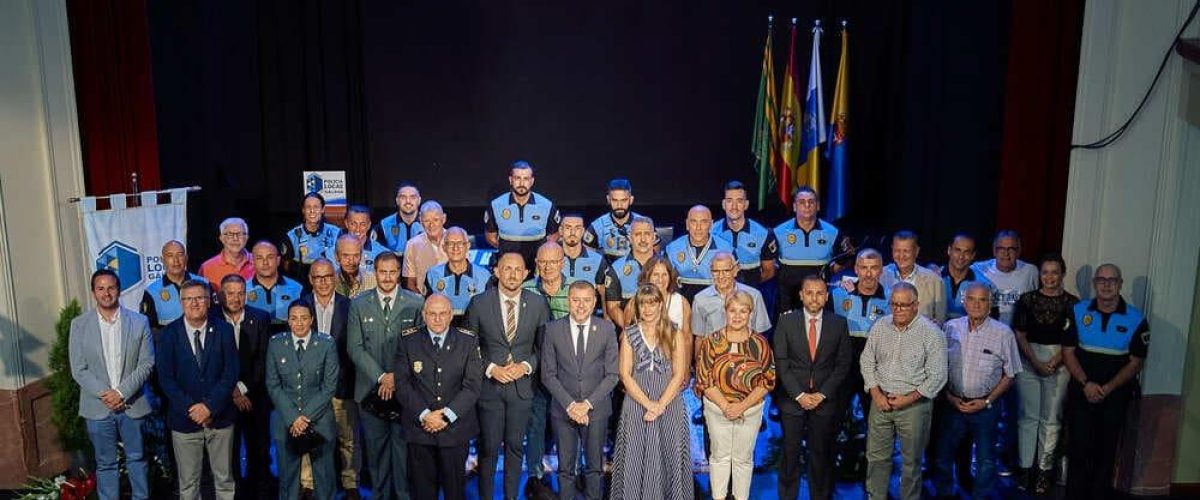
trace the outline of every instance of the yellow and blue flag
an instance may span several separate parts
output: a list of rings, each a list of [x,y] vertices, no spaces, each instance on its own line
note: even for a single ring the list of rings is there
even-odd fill
[[[820,192],[820,144],[826,142],[826,133],[819,52],[820,42],[820,36],[823,31],[819,23],[813,29],[813,40],[809,81],[804,109],[801,145],[801,159],[805,162],[798,166],[795,181],[797,185],[807,185]]]
[[[847,167],[848,111],[848,33],[844,26],[841,35],[841,53],[830,118],[829,143],[827,147],[827,155],[829,159],[827,192],[823,196],[823,210],[827,219],[834,220],[846,215],[848,187]]]

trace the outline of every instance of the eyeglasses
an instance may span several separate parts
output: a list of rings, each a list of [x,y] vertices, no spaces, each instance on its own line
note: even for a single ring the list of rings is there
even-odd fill
[[[209,298],[205,296],[197,296],[193,297],[180,297],[181,302],[188,303],[197,303],[206,302]]]
[[[736,272],[734,268],[724,268],[722,269],[714,268],[711,270],[714,275],[720,274],[723,275],[728,274],[732,274]]]
[[[455,241],[446,241],[443,245],[447,248],[461,248],[467,246],[467,242]]]
[[[1093,283],[1098,286],[1103,285],[1115,286],[1121,283],[1121,278],[1117,277],[1097,277],[1093,279]]]
[[[225,237],[238,239],[246,237],[248,233],[240,232],[224,232],[220,234]]]
[[[995,250],[997,252],[1018,252],[1021,247],[1011,246],[1003,246],[1001,247],[996,247]]]
[[[894,309],[908,309],[916,306],[917,301],[912,301],[905,303],[894,302],[890,302],[890,306]]]
[[[321,275],[313,275],[309,277],[314,281],[320,282],[325,281],[329,281],[333,279],[335,275],[329,274],[325,274]]]

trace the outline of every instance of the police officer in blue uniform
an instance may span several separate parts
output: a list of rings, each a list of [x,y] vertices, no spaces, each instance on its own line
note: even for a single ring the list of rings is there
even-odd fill
[[[439,294],[446,296],[451,303],[455,326],[461,326],[463,319],[463,315],[472,297],[484,291],[487,287],[492,275],[486,268],[473,263],[467,258],[470,247],[469,236],[463,228],[455,226],[446,230],[443,245],[448,257],[448,262],[432,267],[426,274],[425,289],[428,295]]]
[[[397,185],[395,202],[397,208],[396,212],[384,218],[380,223],[377,232],[384,238],[383,245],[402,258],[408,240],[425,231],[419,221],[418,210],[421,203],[421,194],[413,184],[406,182],[402,182]]]
[[[962,285],[969,282],[980,282],[994,292],[996,286],[982,273],[976,273],[972,267],[976,254],[976,243],[973,237],[964,233],[958,233],[952,240],[947,249],[947,266],[941,270],[944,286],[947,296],[947,320],[959,318],[966,315],[964,303],[966,289]],[[999,319],[999,308],[993,303],[990,316],[995,319]]]
[[[341,234],[352,234],[362,243],[360,259],[360,265],[365,271],[374,272],[374,260],[379,254],[389,250],[376,239],[376,235],[371,222],[370,209],[363,205],[352,205],[348,207],[344,222],[345,229]],[[324,253],[324,257],[332,262],[337,263],[336,247],[337,239],[333,246],[327,247]]]
[[[582,216],[575,214],[563,215],[559,233],[561,244],[564,254],[564,262],[563,273],[566,277],[566,285],[578,281],[585,281],[597,287],[598,292],[603,296],[604,288],[604,277],[609,266],[609,262],[604,254],[583,244],[585,233]]]
[[[542,243],[556,237],[560,220],[559,211],[550,200],[532,190],[535,181],[533,166],[527,161],[516,161],[511,166],[509,180],[510,192],[499,196],[492,200],[485,212],[484,219],[486,227],[485,236],[489,244],[498,249],[496,256],[511,252],[519,253],[525,261],[527,269],[534,269],[536,252]]]
[[[312,262],[325,255],[326,250],[335,247],[337,237],[341,234],[342,229],[324,220],[325,200],[319,192],[311,192],[306,194],[302,200],[302,223],[288,231],[279,248],[279,253],[284,258],[283,266],[286,274],[304,281],[308,274],[308,268]]]
[[[1063,337],[1063,361],[1073,379],[1068,386],[1066,425],[1070,433],[1068,450],[1067,497],[1075,499],[1103,499],[1117,496],[1111,487],[1118,444],[1125,427],[1126,414],[1129,404],[1140,395],[1136,376],[1141,370],[1148,352],[1150,334],[1147,320],[1142,311],[1126,303],[1120,294],[1122,279],[1120,270],[1115,264],[1104,264],[1096,268],[1093,280],[1095,298],[1090,301],[1081,301],[1074,306],[1074,318]]]
[[[186,249],[182,243],[174,239],[164,244],[161,251],[163,271],[161,278],[153,281],[146,286],[139,309],[142,314],[146,316],[152,329],[157,330],[183,316],[183,311],[179,291],[184,282],[191,280],[209,284],[204,278],[187,271],[188,258]]]
[[[774,233],[764,226],[744,215],[749,205],[746,187],[739,181],[734,180],[725,184],[722,205],[726,217],[713,224],[713,234],[731,243],[734,248],[739,268],[737,280],[745,284],[756,287],[762,282],[771,279],[775,274],[775,260],[778,256],[778,248]]]
[[[273,331],[280,332],[287,323],[289,303],[303,295],[303,287],[300,283],[279,273],[280,256],[274,244],[267,241],[259,241],[251,250],[255,268],[255,276],[247,287],[246,305],[266,311],[271,315],[274,327]]]
[[[638,217],[631,224],[631,250],[629,254],[616,260],[608,269],[605,279],[604,307],[608,318],[622,328],[629,326],[624,320],[624,310],[627,303],[635,294],[643,265],[656,255],[654,247],[656,236],[653,219]]]
[[[411,493],[414,500],[437,500],[440,489],[445,500],[460,500],[465,498],[466,476],[463,465],[467,458],[468,442],[479,434],[479,419],[475,409],[483,381],[483,365],[476,336],[471,330],[450,325],[452,315],[449,301],[445,296],[435,293],[426,299],[421,313],[425,326],[408,328],[402,332],[396,350],[394,365],[396,396],[404,413],[402,423],[407,441],[407,460],[412,472]]]
[[[712,284],[712,278],[710,266],[712,259],[718,251],[727,251],[732,253],[733,249],[729,242],[719,237],[715,237],[712,232],[713,222],[711,212],[707,207],[696,205],[689,210],[686,223],[687,233],[668,244],[664,253],[678,273],[681,286],[679,291],[690,303],[697,293]]]
[[[606,199],[611,211],[599,217],[590,224],[584,237],[584,243],[601,251],[607,260],[611,262],[629,253],[630,249],[629,230],[629,224],[632,219],[641,216],[629,210],[634,201],[631,184],[627,179],[617,178],[608,182]]]
[[[775,227],[773,233],[778,242],[779,252],[778,258],[780,265],[777,277],[778,294],[776,311],[780,314],[800,307],[799,292],[803,277],[810,274],[821,273],[833,257],[839,235],[838,229],[827,222],[817,218],[820,206],[819,198],[813,188],[806,186],[800,186],[793,195],[793,209],[796,217]]]
[[[852,290],[848,291],[841,286],[833,287],[829,304],[837,315],[847,319],[853,358],[853,367],[850,374],[848,390],[851,396],[857,395],[864,417],[869,410],[869,399],[862,396],[863,383],[859,360],[864,349],[871,325],[880,318],[890,313],[890,291],[879,282],[883,267],[883,256],[873,248],[864,248],[857,253],[854,268],[857,279]]]

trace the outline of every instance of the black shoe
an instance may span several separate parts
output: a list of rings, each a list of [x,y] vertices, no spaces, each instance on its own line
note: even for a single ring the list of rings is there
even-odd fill
[[[1049,492],[1053,484],[1052,479],[1052,471],[1048,470],[1038,470],[1036,473],[1036,477],[1033,483],[1033,494],[1038,496],[1045,495]]]
[[[1031,482],[1031,468],[1026,468],[1022,467],[1017,469],[1015,474],[1012,474],[1014,486],[1021,491],[1027,491]]]
[[[361,500],[360,494],[357,488],[347,489],[346,488],[345,493],[344,500]]]
[[[314,500],[314,490],[307,488],[302,488],[299,495],[299,500]]]

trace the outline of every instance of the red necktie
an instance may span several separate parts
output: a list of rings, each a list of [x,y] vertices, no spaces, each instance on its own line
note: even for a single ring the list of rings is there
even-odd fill
[[[817,329],[816,325],[817,319],[815,318],[809,319],[808,338],[807,337],[809,347],[810,357],[814,362],[817,349]]]

